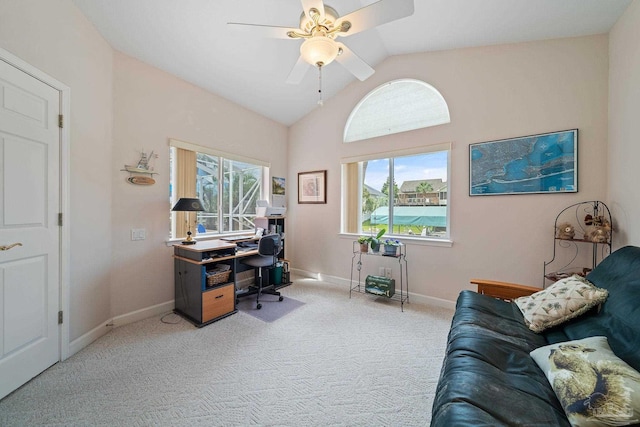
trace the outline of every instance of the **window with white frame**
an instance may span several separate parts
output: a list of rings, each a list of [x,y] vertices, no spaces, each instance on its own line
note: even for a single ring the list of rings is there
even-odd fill
[[[383,229],[390,235],[443,239],[450,237],[448,187],[450,168],[450,144],[436,145],[356,157],[342,160],[343,187],[342,210],[342,233],[374,234]],[[437,89],[425,82],[413,79],[400,79],[385,83],[367,94],[352,111],[345,126],[343,142],[348,143],[442,124],[450,122],[449,110],[444,98]]]
[[[355,107],[349,117],[344,131],[343,142],[348,143],[391,134],[449,123],[450,119],[449,109],[445,100],[438,90],[426,82],[414,79],[400,79],[398,80],[390,81],[376,88],[366,95]]]
[[[450,150],[449,143],[436,146],[427,147],[353,159],[343,159],[343,232],[374,235],[383,228],[389,235],[444,239],[449,239],[449,204],[447,198],[448,191]]]
[[[170,188],[171,207],[182,197],[198,197],[206,210],[190,217],[192,231],[202,235],[231,234],[238,232],[254,231],[257,200],[264,198],[263,190],[268,187],[263,183],[268,174],[268,163],[222,152],[177,140],[170,140],[171,183]],[[178,238],[185,235],[187,230],[186,217],[184,212],[172,212],[172,238]]]

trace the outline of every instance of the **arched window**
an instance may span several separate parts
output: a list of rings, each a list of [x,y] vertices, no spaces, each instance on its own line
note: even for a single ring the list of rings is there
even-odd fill
[[[440,241],[437,245],[450,243],[450,204],[448,198],[448,186],[450,171],[451,146],[448,142],[404,149],[390,147],[390,151],[359,155],[342,159],[342,220],[341,229],[343,233],[374,236],[381,232],[407,240]],[[450,122],[448,106],[440,93],[431,85],[415,79],[403,79],[389,82],[375,89],[365,96],[353,110],[345,126],[344,139],[346,143],[433,126]]]
[[[451,122],[448,107],[442,95],[432,86],[422,81],[413,79],[401,79],[388,82],[378,87],[365,96],[356,106],[348,118],[345,128],[343,142],[347,143],[442,124]]]

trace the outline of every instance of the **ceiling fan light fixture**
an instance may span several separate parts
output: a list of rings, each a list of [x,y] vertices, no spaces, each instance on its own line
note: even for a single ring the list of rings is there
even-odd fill
[[[329,64],[336,58],[339,53],[339,48],[335,41],[332,39],[323,35],[319,35],[307,39],[303,42],[300,48],[300,54],[305,61],[315,66],[321,67]]]

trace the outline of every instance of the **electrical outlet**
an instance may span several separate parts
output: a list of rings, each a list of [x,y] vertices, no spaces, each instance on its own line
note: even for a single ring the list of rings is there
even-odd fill
[[[379,267],[379,270],[378,275],[382,277],[385,277],[385,268],[383,267]]]
[[[390,268],[385,268],[384,271],[384,276],[387,278],[391,279],[392,277],[392,269]]]
[[[146,238],[146,230],[144,229],[131,229],[131,239],[132,241],[145,240]]]

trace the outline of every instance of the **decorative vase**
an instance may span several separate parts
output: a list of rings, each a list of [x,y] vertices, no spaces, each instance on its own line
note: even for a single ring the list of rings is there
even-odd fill
[[[385,245],[385,254],[388,255],[396,256],[397,254],[397,246],[391,245]]]
[[[380,247],[380,243],[379,243],[372,241],[371,244],[371,248],[372,252],[377,253],[379,252]]]
[[[368,242],[364,242],[366,243],[360,243],[360,251],[364,253],[367,253],[368,251],[369,245],[368,247]]]

